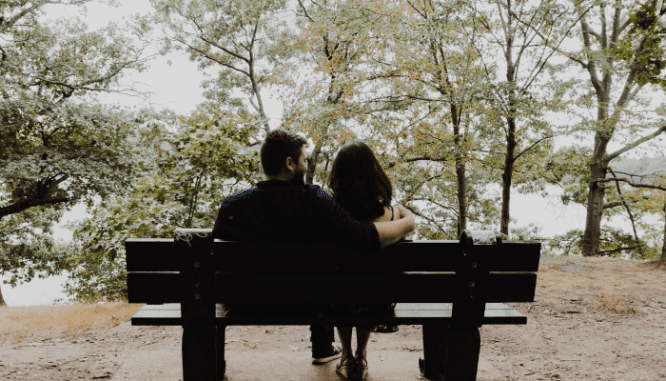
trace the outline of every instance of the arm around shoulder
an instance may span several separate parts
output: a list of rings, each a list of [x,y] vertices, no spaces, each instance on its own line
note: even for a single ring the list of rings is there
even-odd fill
[[[395,221],[381,222],[376,222],[375,225],[379,234],[380,242],[382,248],[389,246],[401,240],[409,233],[415,229],[415,219],[412,212],[400,205],[398,205],[399,219]]]

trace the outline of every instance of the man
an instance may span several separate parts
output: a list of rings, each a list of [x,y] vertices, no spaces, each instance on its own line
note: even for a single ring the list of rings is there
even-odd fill
[[[257,183],[257,187],[226,198],[221,204],[213,232],[213,237],[226,240],[239,240],[304,242],[335,245],[359,251],[374,251],[398,242],[415,228],[414,216],[409,210],[399,205],[399,219],[391,222],[366,223],[356,220],[317,185],[305,185],[304,178],[307,168],[307,156],[304,148],[306,140],[295,134],[279,129],[268,132],[261,148],[260,157],[266,180]],[[332,344],[334,337],[332,327],[311,326],[313,363],[320,364],[342,357],[340,347]]]

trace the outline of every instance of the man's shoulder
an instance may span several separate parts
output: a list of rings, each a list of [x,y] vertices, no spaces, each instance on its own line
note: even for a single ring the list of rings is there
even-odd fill
[[[251,195],[259,190],[257,187],[254,187],[249,189],[239,191],[225,198],[222,203],[222,206],[228,206],[234,203],[242,202],[246,200],[250,199]]]
[[[311,184],[306,184],[305,187],[306,191],[312,195],[321,198],[328,200],[333,200],[331,196],[324,191],[319,185]]]

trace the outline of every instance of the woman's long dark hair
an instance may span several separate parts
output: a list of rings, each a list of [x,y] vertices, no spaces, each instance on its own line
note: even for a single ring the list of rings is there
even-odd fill
[[[334,200],[346,209],[358,220],[370,220],[384,215],[384,206],[390,206],[392,199],[392,186],[388,177],[370,148],[361,141],[353,141],[344,145],[340,150],[332,165],[331,172],[328,179],[328,185],[333,192]]]

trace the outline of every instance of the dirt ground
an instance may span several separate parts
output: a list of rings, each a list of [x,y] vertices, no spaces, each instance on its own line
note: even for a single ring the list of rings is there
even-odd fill
[[[535,303],[509,305],[528,316],[528,324],[523,326],[484,326],[480,329],[482,344],[480,356],[503,375],[502,380],[666,380],[666,266],[636,261],[596,258],[564,258],[541,262]],[[122,364],[125,354],[136,348],[147,346],[155,348],[180,348],[182,329],[178,327],[133,327],[127,321],[115,327],[90,330],[74,339],[63,334],[52,337],[38,333],[17,343],[10,339],[0,346],[0,379],[25,380],[80,380],[111,379]],[[310,345],[308,327],[228,327],[226,351],[242,351],[281,345],[286,341],[291,345],[303,347]],[[421,326],[401,326],[399,332],[390,334],[374,334],[368,348],[372,353],[373,347],[417,351],[422,351]]]

